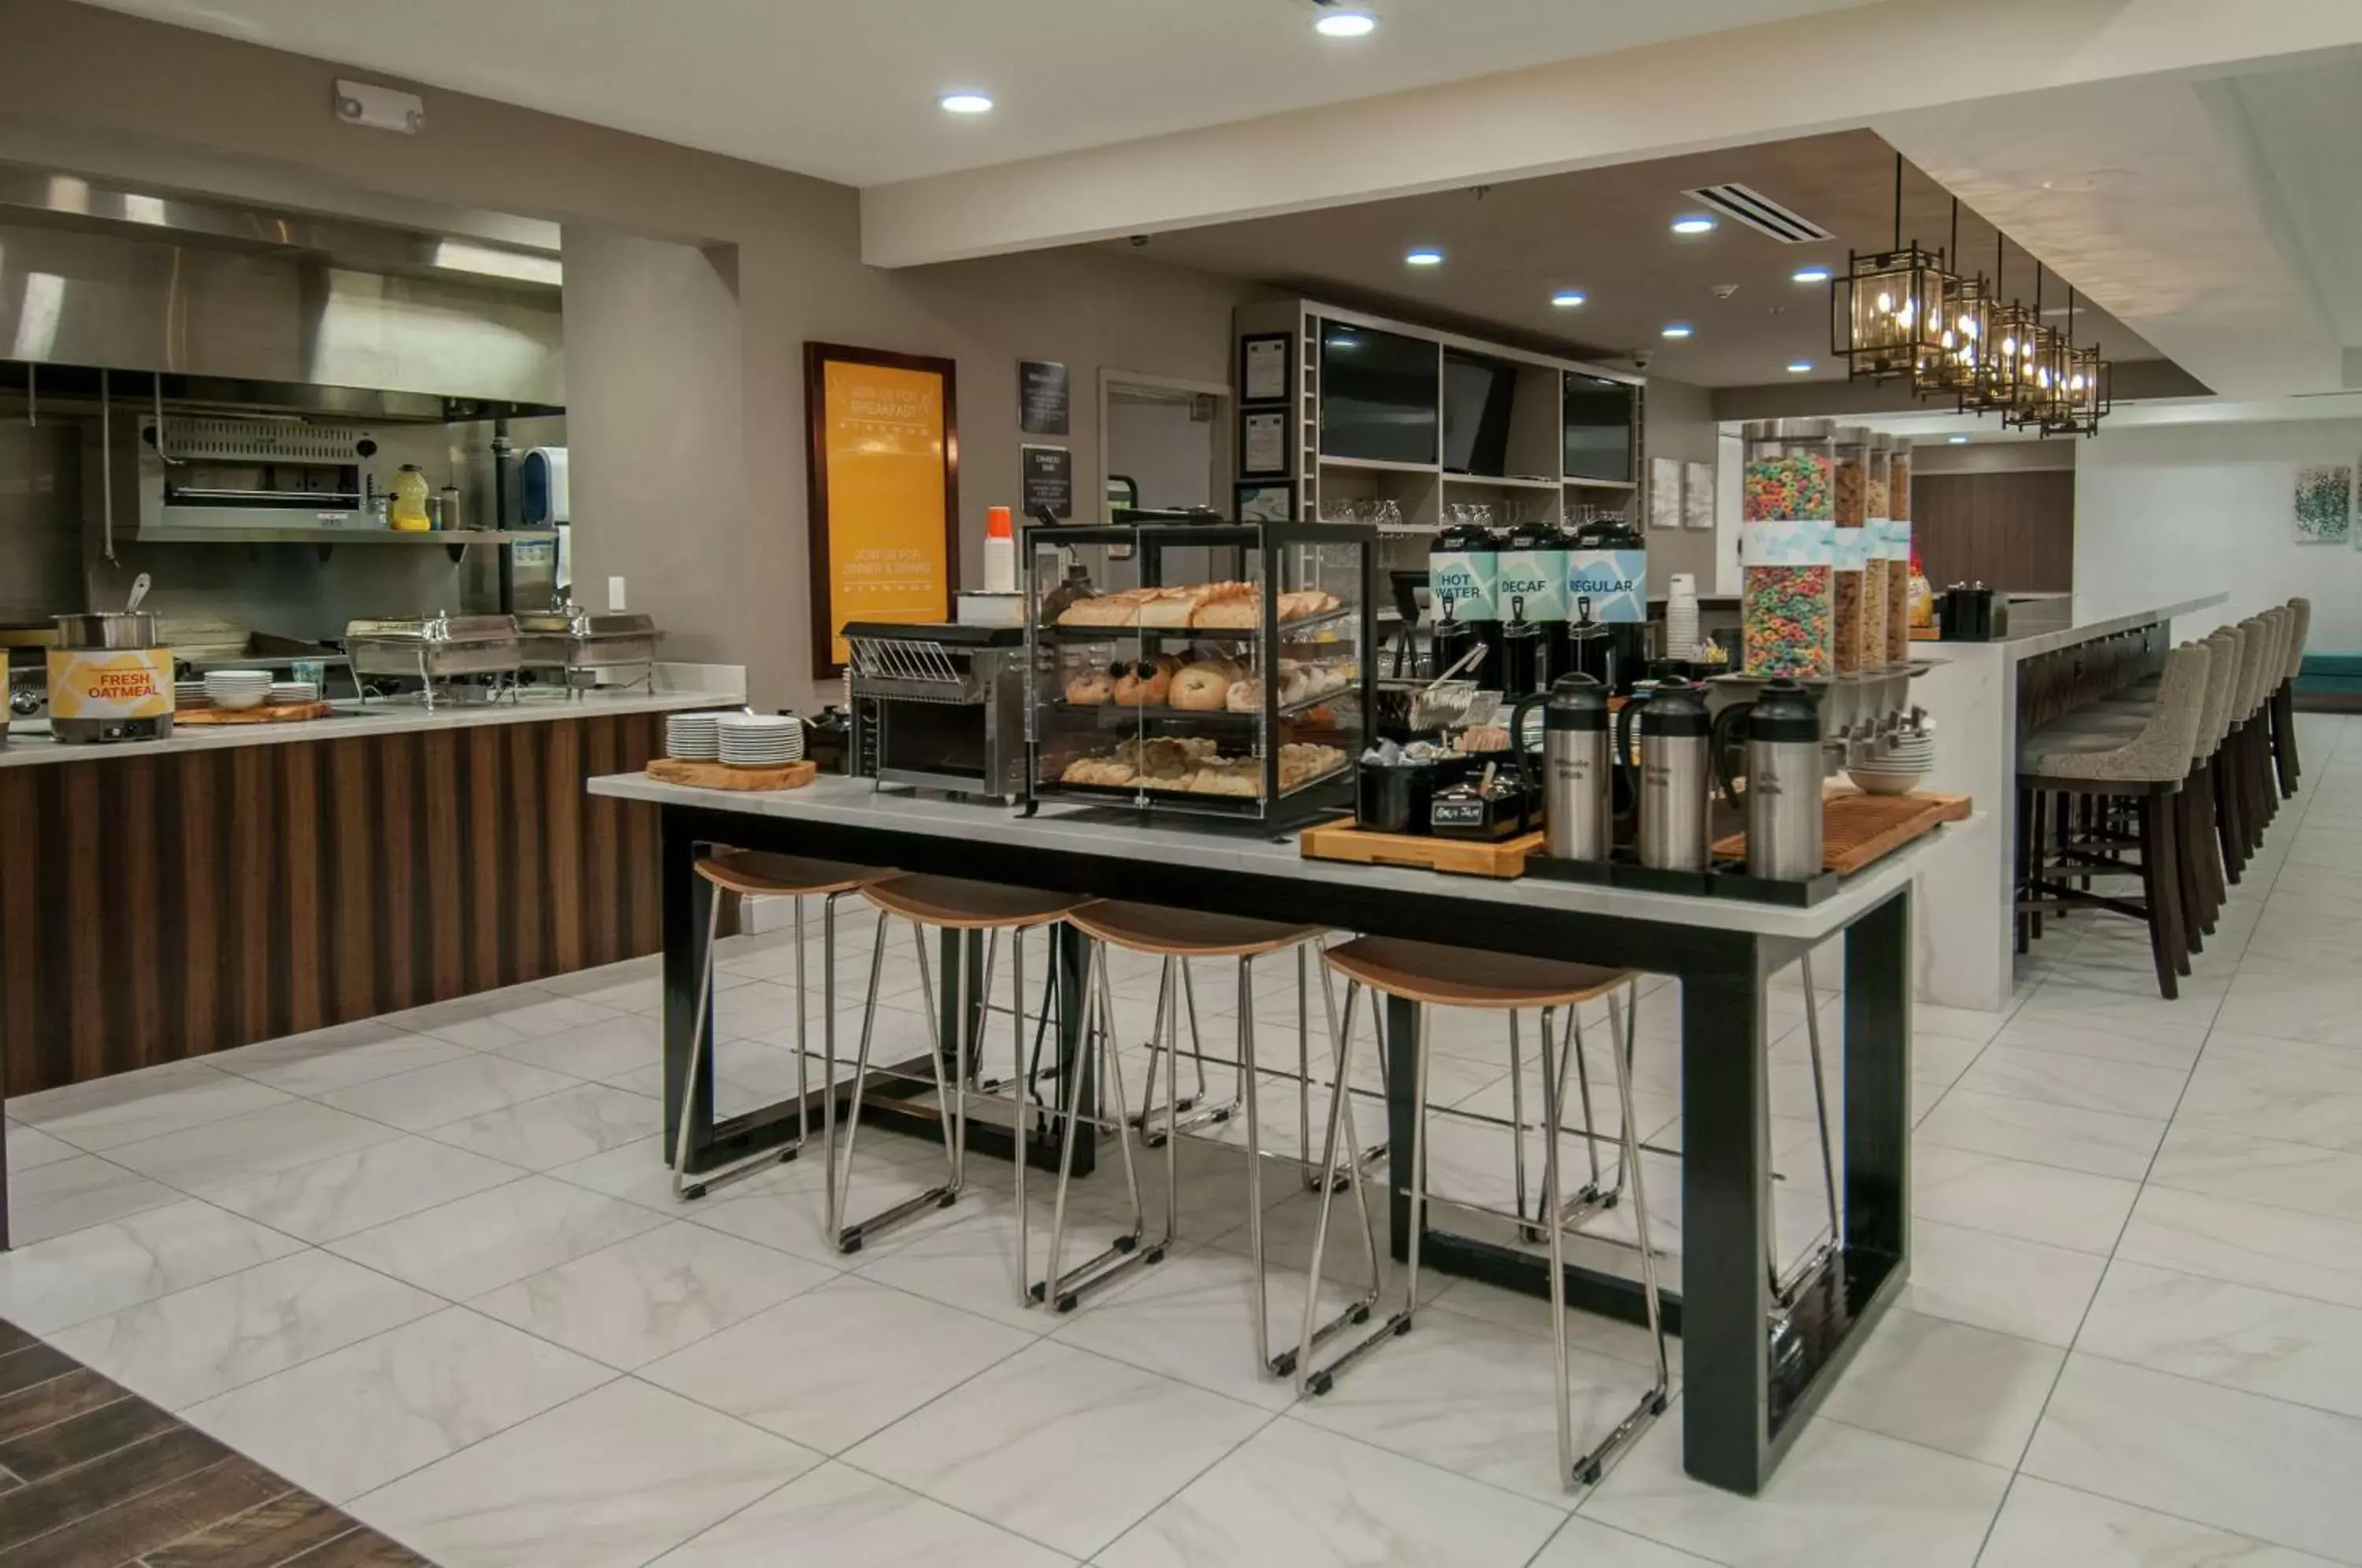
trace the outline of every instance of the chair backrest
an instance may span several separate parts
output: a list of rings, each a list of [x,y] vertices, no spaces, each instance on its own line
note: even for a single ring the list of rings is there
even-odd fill
[[[2256,698],[2257,707],[2261,710],[2279,683],[2289,644],[2291,616],[2285,607],[2276,606],[2262,612],[2270,641],[2265,668],[2260,672]]]
[[[2289,646],[2282,668],[2283,679],[2293,680],[2300,673],[2310,625],[2310,602],[2308,598],[2296,597],[2288,602],[2287,608],[2291,617],[2291,628]]]
[[[2208,677],[2201,708],[2201,718],[2192,743],[2192,766],[2213,755],[2226,726],[2225,718],[2237,672],[2234,641],[2218,631],[2202,641],[2209,654]]]
[[[2259,617],[2251,617],[2240,623],[2242,675],[2233,710],[2234,723],[2245,723],[2257,708],[2261,672],[2268,655],[2268,639],[2266,627]]]
[[[2193,642],[2169,651],[2164,661],[2156,709],[2134,748],[2146,755],[2154,751],[2161,762],[2178,757],[2180,766],[2167,776],[2177,779],[2186,771],[2194,754],[2213,662],[2209,647]]]

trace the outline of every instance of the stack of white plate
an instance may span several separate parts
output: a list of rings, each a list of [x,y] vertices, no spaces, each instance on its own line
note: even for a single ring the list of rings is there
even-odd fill
[[[204,693],[215,706],[232,710],[250,708],[262,704],[269,697],[272,684],[271,674],[266,670],[215,670],[204,675],[203,683]]]
[[[203,679],[176,681],[174,690],[176,706],[186,708],[205,705],[210,701]]]
[[[745,767],[774,767],[800,760],[803,753],[803,727],[800,720],[792,715],[734,714],[721,718],[717,723],[720,760],[729,766]]]
[[[287,680],[272,682],[269,689],[268,701],[274,706],[307,705],[316,702],[320,698],[317,685],[310,681]]]
[[[718,721],[723,716],[714,712],[674,713],[667,718],[666,751],[668,756],[679,760],[712,761],[719,757]]]
[[[1872,794],[1904,794],[1913,790],[1932,768],[1935,737],[1929,733],[1905,730],[1877,745],[1864,763],[1849,768],[1849,776],[1861,790]]]

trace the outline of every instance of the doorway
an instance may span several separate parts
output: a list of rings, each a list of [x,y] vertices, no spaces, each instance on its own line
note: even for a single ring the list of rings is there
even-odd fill
[[[1219,384],[1110,370],[1101,372],[1100,470],[1106,480],[1101,517],[1113,522],[1120,508],[1163,511],[1206,507],[1227,518],[1231,511],[1227,427],[1230,389]]]

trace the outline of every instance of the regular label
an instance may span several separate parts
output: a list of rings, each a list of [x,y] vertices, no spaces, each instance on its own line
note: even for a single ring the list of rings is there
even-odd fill
[[[1647,620],[1647,555],[1645,550],[1581,550],[1569,552],[1565,597],[1568,621],[1581,622],[1584,600],[1589,602],[1589,619],[1598,624],[1644,624]]]
[[[1566,591],[1568,553],[1562,550],[1513,550],[1499,554],[1495,599],[1497,605],[1507,606],[1522,597],[1526,619],[1535,622],[1553,622],[1570,619]]]
[[[1912,555],[1912,522],[1907,519],[1894,519],[1888,522],[1885,526],[1886,559],[1908,561]]]
[[[1441,618],[1440,605],[1447,602],[1454,606],[1454,618],[1462,623],[1496,620],[1498,615],[1496,596],[1498,553],[1490,551],[1462,552],[1436,552],[1430,555],[1430,594],[1438,602],[1438,618]]]
[[[1744,522],[1741,526],[1740,557],[1742,568],[1828,567],[1834,564],[1837,529],[1833,520],[1768,520]]]

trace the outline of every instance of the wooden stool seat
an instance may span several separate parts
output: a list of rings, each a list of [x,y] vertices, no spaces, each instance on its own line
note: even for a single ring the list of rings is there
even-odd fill
[[[1566,962],[1463,949],[1399,939],[1362,937],[1328,951],[1324,960],[1337,971],[1372,989],[1394,997],[1429,1004],[1465,1008],[1515,1010],[1570,1006],[1599,998],[1632,981],[1634,972]]]
[[[1012,931],[1024,930],[1060,921],[1087,900],[1075,896],[927,874],[892,875],[863,886],[865,896],[879,909],[923,925],[941,929]]]
[[[1070,912],[1068,922],[1089,937],[1138,953],[1163,957],[1250,957],[1278,952],[1318,937],[1326,928],[1168,909],[1119,900],[1101,900],[1087,903]]]
[[[744,895],[775,897],[813,897],[851,891],[898,873],[890,870],[825,860],[763,852],[724,851],[696,862],[697,873],[722,889]]]

